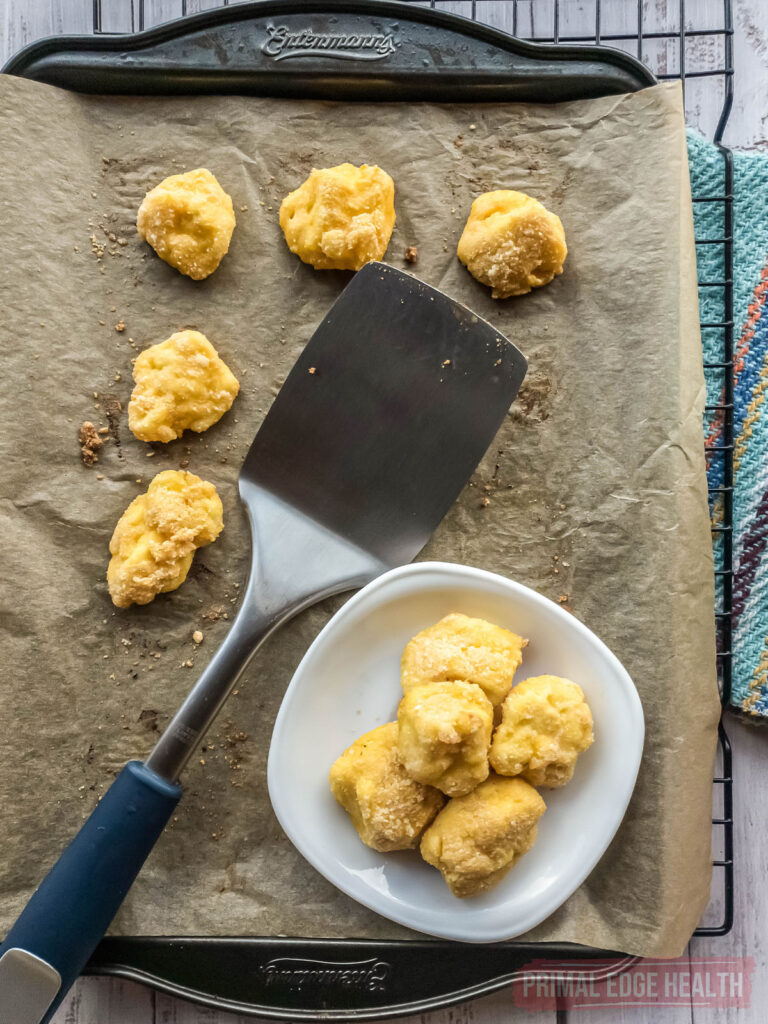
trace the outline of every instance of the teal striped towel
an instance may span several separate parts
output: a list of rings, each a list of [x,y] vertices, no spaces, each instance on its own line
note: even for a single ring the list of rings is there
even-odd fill
[[[768,716],[768,406],[765,402],[768,385],[768,154],[734,153],[734,161],[734,440],[733,546],[734,564],[733,597],[733,666],[732,705],[753,717]],[[688,143],[692,189],[695,196],[723,194],[723,161],[718,149],[694,132],[689,132]],[[694,205],[697,238],[719,238],[723,230],[723,204],[702,202]],[[698,282],[723,280],[722,246],[697,246]],[[723,319],[722,289],[703,286],[699,294],[701,322],[714,322]],[[722,360],[722,332],[716,328],[703,330],[704,360]],[[722,438],[722,416],[708,413],[704,426],[707,448],[714,450]],[[712,489],[722,484],[723,461],[712,454],[708,459],[709,484]],[[708,405],[721,401],[721,379],[709,380]],[[723,520],[722,499],[715,496],[710,509],[715,524]]]

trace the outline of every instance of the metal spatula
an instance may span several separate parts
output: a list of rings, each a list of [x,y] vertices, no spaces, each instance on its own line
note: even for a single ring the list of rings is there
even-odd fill
[[[0,949],[0,1023],[37,1024],[48,1019],[93,952],[181,796],[178,777],[259,644],[283,621],[325,596],[363,585],[387,569],[408,562],[417,554],[454,501],[496,433],[525,375],[526,363],[521,353],[489,324],[433,288],[384,264],[369,264],[354,277],[304,349],[257,434],[240,472],[239,491],[248,512],[252,533],[252,569],[240,610],[225,640],[144,764],[129,762],[29,902]]]

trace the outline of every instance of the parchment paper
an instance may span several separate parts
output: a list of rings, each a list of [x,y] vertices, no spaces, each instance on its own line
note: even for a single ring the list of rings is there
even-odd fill
[[[478,471],[423,555],[464,562],[509,575],[564,603],[614,649],[640,688],[647,722],[645,757],[628,816],[602,862],[576,894],[529,937],[576,941],[646,955],[679,954],[709,898],[711,779],[717,717],[711,557],[701,431],[704,392],[697,314],[692,224],[679,84],[663,85],[632,95],[558,105],[361,105],[246,98],[85,98],[4,76],[0,79],[2,350],[0,384],[2,532],[2,676],[0,688],[0,933],[9,925],[41,877],[127,758],[144,756],[228,628],[248,561],[247,527],[235,490],[238,468],[261,418],[308,337],[349,276],[311,270],[287,252],[277,222],[279,202],[315,166],[368,161],[382,165],[396,180],[397,226],[386,258],[401,267],[406,245],[420,248],[415,273],[466,303],[515,341],[530,361],[527,383]],[[187,775],[185,799],[114,923],[114,934],[220,934],[391,937],[413,935],[350,901],[306,865],[280,830],[266,797],[265,764],[272,725],[284,689],[308,644],[343,598],[306,612],[262,648]],[[104,581],[109,536],[121,512],[159,470],[183,466],[216,483],[224,503],[226,528],[217,543],[199,553],[184,587],[144,608],[114,610]],[[189,325],[204,331],[243,383],[233,411],[207,434],[152,448],[135,440],[126,427],[132,356]],[[563,276],[528,297],[498,303],[457,263],[455,247],[473,196],[499,186],[531,192],[563,217],[570,251]],[[201,166],[209,167],[233,196],[238,223],[229,254],[212,278],[196,284],[162,263],[134,232],[135,212],[146,190],[168,174]],[[88,469],[78,459],[77,430],[88,419],[111,430],[97,465]]]

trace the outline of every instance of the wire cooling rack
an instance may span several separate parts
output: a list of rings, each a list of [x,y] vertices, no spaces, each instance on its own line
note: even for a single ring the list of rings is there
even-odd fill
[[[712,237],[695,237],[699,262],[722,267],[722,274],[698,283],[707,313],[700,323],[705,342],[707,394],[718,399],[707,407],[707,415],[722,424],[719,443],[707,449],[710,471],[710,503],[719,513],[712,527],[716,562],[718,645],[718,668],[723,706],[728,705],[731,687],[733,384],[733,155],[721,144],[733,100],[733,33],[731,0],[603,0],[406,0],[416,4],[454,13],[500,28],[524,39],[542,43],[603,44],[629,52],[647,65],[659,80],[682,80],[688,117],[717,144],[723,163],[720,188],[692,196],[695,204],[714,204],[720,211],[721,230]],[[714,875],[711,904],[704,922],[696,931],[697,936],[725,935],[733,924],[733,782],[731,746],[722,720],[719,726],[718,766],[714,784],[713,850]],[[164,21],[229,4],[227,0],[116,0],[93,0],[93,30],[95,34],[138,32]]]

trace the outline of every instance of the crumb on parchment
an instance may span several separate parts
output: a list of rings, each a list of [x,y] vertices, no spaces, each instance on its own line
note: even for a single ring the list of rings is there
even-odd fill
[[[104,439],[99,433],[93,423],[89,421],[84,421],[79,430],[78,437],[81,453],[81,460],[85,466],[91,466],[98,461],[97,451],[104,444]]]
[[[418,260],[419,255],[418,250],[418,246],[409,246],[405,249],[404,258],[407,263],[415,264]]]

